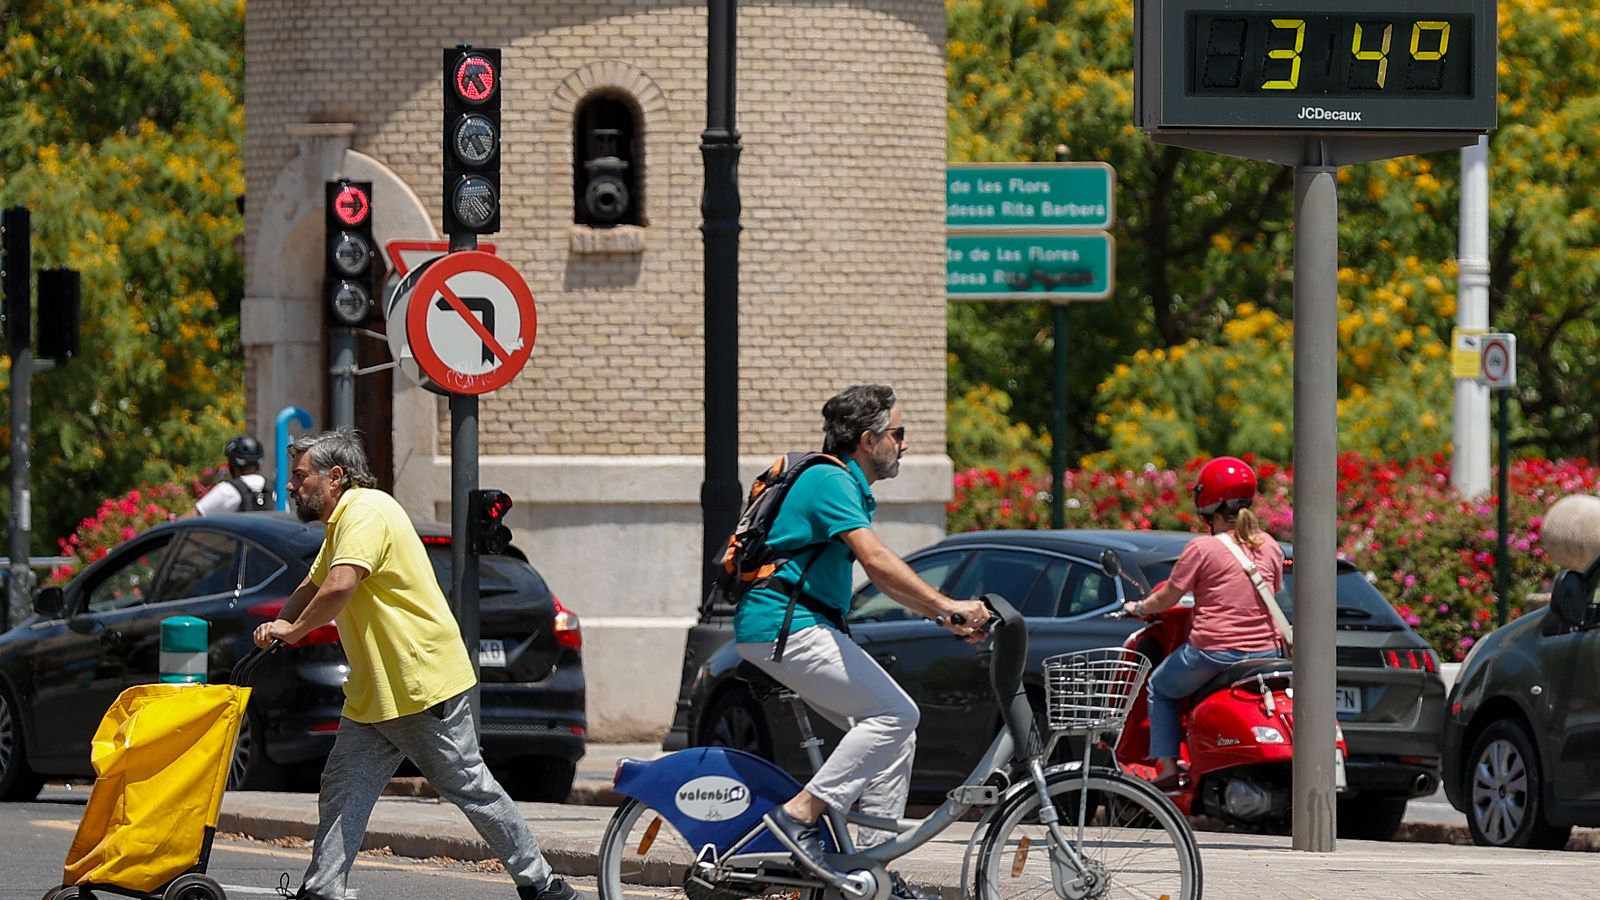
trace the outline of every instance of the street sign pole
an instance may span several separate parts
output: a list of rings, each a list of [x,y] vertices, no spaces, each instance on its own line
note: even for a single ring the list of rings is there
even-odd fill
[[[1508,487],[1509,445],[1509,433],[1508,390],[1497,390],[1497,441],[1498,445],[1497,508],[1496,588],[1497,604],[1497,626],[1504,626],[1508,618],[1508,592],[1509,580],[1507,550],[1508,509],[1509,501]]]
[[[1293,460],[1295,471],[1293,540],[1295,549],[1296,631],[1303,637],[1295,643],[1294,675],[1295,723],[1292,786],[1292,845],[1295,850],[1330,853],[1335,847],[1335,722],[1335,596],[1337,532],[1336,494],[1337,415],[1336,406],[1337,352],[1337,252],[1338,220],[1336,167],[1311,163],[1295,168],[1294,279],[1294,412]]]
[[[1053,371],[1052,463],[1051,498],[1051,520],[1053,529],[1065,528],[1064,505],[1064,475],[1067,463],[1067,432],[1068,426],[1067,405],[1068,370],[1067,335],[1067,309],[1065,304],[1053,304]]]

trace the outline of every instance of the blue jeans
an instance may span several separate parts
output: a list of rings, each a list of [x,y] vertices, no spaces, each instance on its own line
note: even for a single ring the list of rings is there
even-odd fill
[[[1276,658],[1280,654],[1275,650],[1253,651],[1216,650],[1203,651],[1186,642],[1159,665],[1149,679],[1148,688],[1150,728],[1150,754],[1153,759],[1175,758],[1179,755],[1180,733],[1180,703],[1207,683],[1217,674],[1237,662],[1254,659]]]

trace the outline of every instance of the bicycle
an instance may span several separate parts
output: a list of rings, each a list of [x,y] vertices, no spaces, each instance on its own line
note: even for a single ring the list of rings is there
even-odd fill
[[[691,748],[649,762],[622,760],[614,788],[627,798],[609,823],[600,848],[597,878],[600,900],[663,896],[660,887],[680,887],[690,900],[738,900],[779,892],[797,893],[799,900],[886,900],[890,892],[887,864],[929,841],[976,807],[985,809],[964,852],[961,882],[971,900],[1000,900],[1053,894],[1062,900],[1105,900],[1128,897],[1198,900],[1202,894],[1202,865],[1193,830],[1169,799],[1145,781],[1090,762],[1094,746],[1113,746],[1151,665],[1141,654],[1118,647],[1067,654],[1045,660],[1047,738],[1042,738],[1021,680],[1029,643],[1023,618],[1002,597],[983,597],[995,616],[991,678],[1003,722],[992,744],[967,779],[924,819],[895,821],[829,809],[822,832],[828,867],[803,866],[768,832],[761,815],[799,791],[800,784],[776,766],[752,754],[721,747]],[[792,706],[813,771],[824,761],[802,700],[774,682],[770,688]],[[860,851],[851,844],[847,823],[896,833],[889,841]],[[1045,766],[1058,741],[1070,735],[1083,736],[1083,760]]]

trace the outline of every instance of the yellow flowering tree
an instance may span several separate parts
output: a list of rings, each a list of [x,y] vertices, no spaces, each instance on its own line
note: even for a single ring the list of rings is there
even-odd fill
[[[948,0],[951,159],[1043,160],[1065,142],[1072,158],[1106,160],[1118,169],[1118,291],[1114,300],[1073,309],[1073,420],[1095,422],[1095,433],[1075,435],[1074,453],[1099,447],[1091,463],[1122,466],[1242,449],[1285,462],[1291,444],[1292,212],[1288,169],[1154,146],[1131,125],[1131,4],[1125,0]],[[1518,333],[1519,377],[1513,444],[1550,455],[1592,455],[1600,434],[1600,306],[1594,303],[1600,267],[1600,7],[1534,0],[1500,3],[1499,127],[1491,136],[1491,327]],[[1459,188],[1458,153],[1450,152],[1345,167],[1341,170],[1340,381],[1341,449],[1398,457],[1449,450],[1451,405],[1448,343],[1455,316]],[[1049,422],[1049,311],[1039,307],[951,305],[952,397],[979,383],[996,384],[1015,397],[1018,418],[1037,427]],[[988,333],[1006,334],[1010,352],[985,366],[975,352],[989,345]]]
[[[54,553],[55,540],[109,496],[218,461],[225,437],[239,428],[243,413],[238,317],[243,278],[235,243],[241,233],[243,0],[173,0],[133,4],[118,0],[23,0],[9,4],[0,56],[0,206],[26,205],[32,211],[34,267],[68,266],[83,273],[82,355],[63,369],[35,375],[32,435],[35,550]]]

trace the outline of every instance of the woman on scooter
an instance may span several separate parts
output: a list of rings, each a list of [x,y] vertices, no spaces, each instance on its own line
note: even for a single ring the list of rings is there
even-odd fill
[[[1252,562],[1273,595],[1282,589],[1284,554],[1279,544],[1261,528],[1259,519],[1249,508],[1257,493],[1257,478],[1249,465],[1237,458],[1221,457],[1203,466],[1193,488],[1195,504],[1212,537],[1193,540],[1185,547],[1166,582],[1145,598],[1123,604],[1127,614],[1146,618],[1173,607],[1185,593],[1195,596],[1190,640],[1161,662],[1149,679],[1150,755],[1158,762],[1157,787],[1167,791],[1179,787],[1180,703],[1220,672],[1239,661],[1280,656],[1280,636],[1258,590],[1228,542],[1234,545]]]

